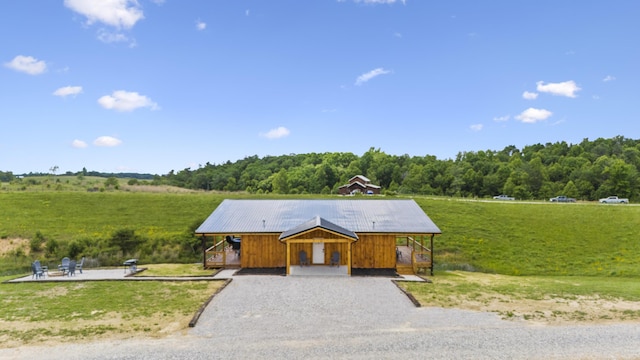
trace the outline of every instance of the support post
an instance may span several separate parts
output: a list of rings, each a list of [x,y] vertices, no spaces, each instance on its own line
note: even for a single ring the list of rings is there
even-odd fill
[[[206,236],[204,235],[202,235],[201,239],[201,243],[203,254],[203,270],[206,269],[206,248],[207,250],[206,243]]]
[[[288,240],[286,243],[286,274],[287,276],[290,275],[291,256],[290,247],[290,243]]]
[[[434,252],[433,245],[434,234],[431,234],[430,241],[430,255],[431,259],[430,272],[431,276],[433,276],[433,270],[434,266],[433,257]]]

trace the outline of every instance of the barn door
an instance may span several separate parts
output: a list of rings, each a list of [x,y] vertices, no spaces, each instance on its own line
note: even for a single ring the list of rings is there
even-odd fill
[[[324,250],[325,244],[322,242],[314,242],[313,245],[313,251],[312,256],[313,264],[324,264],[325,262]]]

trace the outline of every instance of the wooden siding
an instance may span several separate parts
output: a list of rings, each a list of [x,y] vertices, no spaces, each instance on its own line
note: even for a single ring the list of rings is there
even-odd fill
[[[340,265],[347,265],[347,255],[349,247],[348,241],[351,241],[344,238],[344,237],[322,229],[315,229],[295,237],[295,240],[292,240],[290,245],[291,249],[291,265],[300,265],[299,252],[304,249],[307,253],[309,260],[311,260],[313,256],[312,251],[314,242],[321,242],[325,243],[324,260],[324,264],[330,264],[330,259],[332,252],[337,251],[340,253]]]
[[[358,234],[359,240],[352,245],[352,268],[395,268],[396,264],[396,254],[395,250],[396,244],[396,236],[393,234]]]
[[[241,267],[246,268],[261,268],[286,267],[286,245],[280,242],[277,234],[249,234],[241,236]]]
[[[299,254],[300,250],[306,250],[310,261],[312,257],[313,242],[325,242],[324,264],[329,265],[332,252],[336,251],[340,252],[340,265],[348,265],[349,248],[351,245],[351,268],[396,268],[396,234],[358,234],[358,240],[349,244],[350,240],[322,229],[315,229],[299,236],[290,242],[290,265],[300,265]],[[279,234],[237,234],[241,239],[241,245],[240,268],[271,268],[287,266],[287,245],[279,240]]]

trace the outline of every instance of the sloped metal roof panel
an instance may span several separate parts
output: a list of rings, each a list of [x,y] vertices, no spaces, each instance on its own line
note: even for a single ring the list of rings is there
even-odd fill
[[[357,240],[358,238],[357,234],[349,230],[339,226],[317,215],[316,217],[298,226],[291,229],[285,230],[280,236],[281,240],[288,237],[310,230],[316,228],[321,228],[332,231]]]
[[[280,233],[297,227],[318,216],[355,233],[387,233],[440,234],[440,230],[435,224],[413,200],[235,200],[225,199],[195,231],[200,234]]]

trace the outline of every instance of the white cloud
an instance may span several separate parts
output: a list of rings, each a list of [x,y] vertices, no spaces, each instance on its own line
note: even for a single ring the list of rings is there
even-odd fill
[[[108,136],[103,136],[96,138],[93,143],[95,146],[106,147],[114,147],[119,145],[123,142],[122,141],[116,138]]]
[[[506,116],[495,117],[492,119],[496,122],[505,122],[509,120],[510,119],[510,115],[504,115]]]
[[[112,95],[105,95],[98,99],[98,103],[106,109],[114,110],[123,112],[132,111],[138,108],[148,107],[152,110],[158,109],[158,105],[149,98],[145,96],[141,95],[136,92],[128,92],[123,90],[113,91]]]
[[[514,117],[524,123],[534,123],[545,120],[551,116],[552,116],[552,112],[545,109],[528,108],[528,109],[524,111],[519,115]]]
[[[537,91],[541,92],[550,93],[554,95],[564,96],[572,98],[576,98],[575,92],[579,91],[582,89],[572,80],[559,83],[550,83],[546,84],[542,81],[537,82]]]
[[[522,95],[523,98],[529,100],[533,100],[537,98],[539,94],[534,92],[524,91],[524,93]]]
[[[41,60],[38,60],[30,56],[17,55],[12,61],[3,64],[7,67],[16,71],[22,72],[26,73],[30,75],[36,75],[44,73],[47,69],[47,66],[45,62]]]
[[[89,145],[86,142],[81,140],[76,139],[71,143],[72,147],[77,148],[85,148]]]
[[[97,33],[97,37],[101,42],[107,43],[130,42],[130,47],[135,47],[135,40],[131,39],[123,33],[119,32],[115,32],[109,31],[105,29],[100,29]]]
[[[289,135],[290,131],[286,128],[281,126],[277,128],[269,130],[269,131],[265,133],[261,133],[260,136],[263,137],[270,139],[276,139],[285,137]]]
[[[53,95],[57,96],[64,97],[71,95],[76,95],[82,93],[83,90],[81,86],[65,86],[67,87],[62,87],[58,89],[53,92]]]
[[[377,68],[367,73],[360,75],[356,80],[355,85],[359,86],[378,76],[390,73],[391,72],[382,68]]]
[[[87,18],[87,24],[91,25],[97,22],[120,29],[131,29],[139,20],[144,19],[144,15],[140,5],[137,0],[65,0],[64,5],[71,10],[84,16]]]
[[[612,81],[617,79],[614,76],[608,75],[601,81],[606,82]]]
[[[470,129],[475,132],[481,131],[483,128],[483,124],[474,124],[470,126]]]
[[[206,29],[207,24],[206,23],[199,20],[196,21],[196,26],[197,30],[201,31]]]

